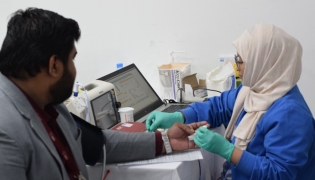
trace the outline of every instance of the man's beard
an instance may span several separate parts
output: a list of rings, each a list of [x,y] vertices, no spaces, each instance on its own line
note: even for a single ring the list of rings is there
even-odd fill
[[[75,77],[72,76],[69,70],[68,66],[65,66],[65,70],[60,80],[50,87],[49,90],[51,102],[49,104],[55,105],[63,102],[71,96],[73,88]]]

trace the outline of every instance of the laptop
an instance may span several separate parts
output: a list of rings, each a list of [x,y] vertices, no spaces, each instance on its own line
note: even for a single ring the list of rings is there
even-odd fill
[[[127,66],[113,72],[98,79],[104,81],[111,83],[115,86],[116,95],[117,97],[117,101],[121,103],[121,107],[134,107],[134,121],[145,123],[146,118],[151,112],[155,110],[165,112],[175,112],[181,109],[188,107],[188,104],[169,103],[165,103],[157,94],[142,74],[136,66],[135,64],[131,64]]]

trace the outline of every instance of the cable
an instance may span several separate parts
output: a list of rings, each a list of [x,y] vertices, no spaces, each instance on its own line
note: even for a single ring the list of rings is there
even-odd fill
[[[103,106],[101,110],[103,111],[106,106],[113,101],[110,101],[108,102]]]
[[[182,103],[182,91],[184,91],[183,88],[179,88],[180,92],[180,103]],[[192,92],[194,93],[194,91]],[[193,94],[193,95],[194,95],[195,94]]]
[[[106,177],[109,175],[110,171],[111,170],[107,170],[105,175],[103,179],[104,180],[106,180]]]
[[[109,169],[108,171],[105,176],[105,172],[106,158],[106,148],[104,143],[103,150],[103,160],[102,175],[101,180],[105,180],[105,179],[109,172]]]
[[[201,165],[201,161],[202,160],[198,159],[199,171],[199,178],[200,180],[202,175],[201,172],[202,174]]]
[[[76,97],[78,96],[78,92],[79,86],[83,87],[84,91],[85,91],[86,99],[86,121],[89,122],[90,122],[89,119],[89,101],[88,97],[87,92],[84,86],[78,82],[76,82],[76,88],[75,86],[74,96]],[[106,156],[106,148],[104,143],[103,148],[103,160],[102,175],[101,180],[105,180],[108,175],[110,172],[110,170],[107,170],[107,173],[105,174]],[[109,105],[109,102],[103,107],[104,109],[108,103]]]
[[[223,93],[220,91],[211,89],[207,89],[205,90],[217,92],[219,93]]]
[[[223,93],[221,91],[210,89],[206,89],[204,90],[212,91],[220,93]],[[193,92],[193,96],[195,96],[194,92],[196,92],[194,91],[199,89],[195,89]],[[205,89],[203,88],[198,88],[201,89]]]
[[[168,103],[168,99],[163,99],[163,103],[166,107]]]

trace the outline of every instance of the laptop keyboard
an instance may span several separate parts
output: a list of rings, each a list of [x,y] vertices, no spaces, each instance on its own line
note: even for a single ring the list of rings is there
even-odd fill
[[[185,108],[189,106],[187,105],[172,105],[162,111],[163,112],[176,112],[177,111]]]

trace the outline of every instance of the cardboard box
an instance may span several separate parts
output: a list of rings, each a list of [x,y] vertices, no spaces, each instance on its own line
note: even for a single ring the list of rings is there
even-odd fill
[[[188,95],[198,97],[203,97],[207,96],[206,84],[206,80],[204,79],[199,79],[199,84],[196,76],[196,72],[195,74],[190,75],[183,78],[183,82],[185,91],[185,94]]]
[[[183,88],[183,86],[182,79],[187,76],[191,74],[191,64],[189,63],[171,63],[169,64],[164,64],[158,67],[159,74],[161,95],[162,99],[171,99],[176,100],[177,91],[179,88]]]

